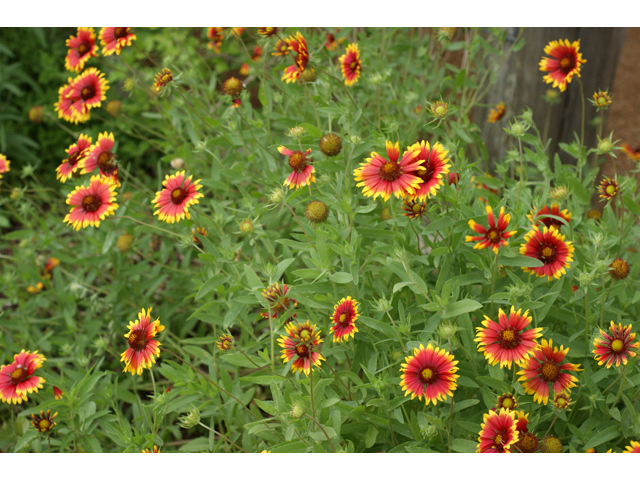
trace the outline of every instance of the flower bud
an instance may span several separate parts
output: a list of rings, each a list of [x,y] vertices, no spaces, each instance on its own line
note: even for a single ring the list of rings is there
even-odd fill
[[[125,253],[129,251],[131,246],[131,244],[134,238],[131,234],[124,234],[119,237],[117,241],[117,247],[121,253]]]
[[[449,339],[455,335],[456,329],[453,325],[447,324],[441,324],[438,329],[438,333],[445,339]]]
[[[317,79],[317,75],[315,69],[311,68],[305,68],[301,75],[301,78],[298,79],[299,83],[306,82],[315,82]]]
[[[299,140],[305,133],[305,128],[301,126],[296,126],[294,127],[293,127],[289,130],[288,135],[295,140]]]
[[[566,186],[558,186],[551,190],[550,195],[554,200],[562,201],[563,200],[568,196],[568,190]]]
[[[180,170],[184,168],[185,167],[185,163],[183,159],[178,157],[171,160],[170,164],[173,169]]]
[[[333,157],[339,154],[342,148],[342,142],[340,137],[334,133],[330,133],[325,135],[321,138],[319,143],[319,147],[322,153],[329,157]]]
[[[133,78],[128,78],[124,81],[124,85],[123,87],[125,91],[132,91],[135,85],[135,82]]]
[[[110,101],[109,101],[106,107],[107,113],[113,117],[119,116],[118,115],[121,109],[121,101],[119,100],[112,100]]]
[[[448,175],[448,183],[450,186],[453,185],[457,185],[458,182],[460,178],[460,174],[458,173],[450,172]]]
[[[272,190],[270,195],[269,198],[272,203],[279,203],[283,201],[285,197],[285,193],[281,188],[277,188]]]
[[[41,122],[43,118],[43,116],[44,110],[42,106],[35,106],[30,109],[30,110],[28,114],[30,121],[37,124]]]
[[[521,123],[517,122],[511,126],[511,132],[514,136],[519,137],[520,137],[524,136],[525,132],[525,128],[524,127]]]
[[[246,219],[239,223],[240,232],[245,233],[251,233],[253,229],[254,226],[252,221],[248,219]]]
[[[420,429],[421,433],[425,439],[431,438],[436,436],[437,434],[437,428],[433,425],[428,424],[430,425],[420,426]]]
[[[304,413],[304,409],[297,403],[296,403],[292,405],[292,409],[290,413],[294,418],[300,418]]]
[[[605,138],[598,143],[598,149],[605,153],[607,153],[611,151],[613,147],[612,143],[609,139]]]
[[[448,111],[448,104],[444,102],[438,101],[431,105],[431,111],[434,116],[438,118],[444,118],[446,115]]]
[[[182,428],[188,429],[197,426],[200,421],[201,416],[199,410],[195,407],[190,410],[188,414],[183,416],[179,417],[179,423]]]
[[[438,30],[438,36],[449,41],[451,41],[455,36],[457,32],[457,27],[439,27]]]

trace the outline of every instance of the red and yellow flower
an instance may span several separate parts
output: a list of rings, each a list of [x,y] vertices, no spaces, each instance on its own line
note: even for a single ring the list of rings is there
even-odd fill
[[[159,91],[164,87],[173,81],[173,76],[171,70],[167,68],[163,68],[161,71],[156,74],[154,81],[154,85],[157,91]]]
[[[482,323],[484,327],[476,327],[477,335],[474,342],[478,342],[478,351],[483,353],[490,365],[500,364],[501,369],[506,365],[510,370],[512,363],[520,364],[526,360],[535,350],[539,348],[536,339],[542,336],[542,328],[524,329],[531,324],[532,317],[528,316],[528,309],[522,316],[520,308],[517,313],[512,305],[509,317],[499,308],[498,324],[485,315]]]
[[[618,184],[616,180],[605,177],[600,184],[598,188],[600,198],[604,199],[608,201],[611,200],[617,196],[619,188]]]
[[[567,84],[571,82],[573,75],[580,77],[580,65],[587,62],[582,59],[582,54],[579,52],[580,40],[571,43],[567,40],[560,40],[556,41],[552,41],[545,47],[544,52],[553,58],[543,57],[539,64],[541,71],[550,72],[542,79],[547,83],[553,83],[552,87],[558,87],[561,91],[565,91]]]
[[[326,40],[324,44],[326,49],[330,51],[336,50],[338,47],[338,43],[343,43],[341,42],[345,39],[342,38],[338,40],[336,38],[334,34],[327,31],[326,36]]]
[[[280,27],[257,27],[257,30],[260,35],[267,37],[273,36],[278,34],[279,28]]]
[[[76,111],[72,107],[79,99],[79,97],[73,96],[74,84],[74,80],[69,77],[68,80],[68,84],[61,87],[58,92],[58,100],[54,105],[54,111],[58,112],[58,117],[70,122],[77,124],[78,122],[83,123],[90,118],[88,113],[78,116]]]
[[[56,169],[56,179],[59,179],[64,184],[81,166],[81,162],[88,154],[92,145],[92,138],[80,133],[77,143],[72,144],[69,148],[65,150],[68,155]]]
[[[631,441],[631,444],[624,449],[626,450],[622,453],[640,453],[640,442],[635,441]]]
[[[226,27],[207,27],[207,37],[210,41],[206,44],[208,49],[213,49],[215,53],[220,53],[220,47],[224,38],[223,32]]]
[[[417,396],[420,401],[424,395],[427,406],[431,401],[435,406],[438,401],[445,401],[447,396],[453,397],[453,392],[457,387],[456,379],[460,376],[454,374],[458,369],[453,355],[443,349],[435,348],[430,344],[426,348],[421,344],[419,349],[414,347],[414,355],[405,357],[405,362],[401,366],[400,372],[402,372],[400,385],[406,396],[411,393],[411,400]]]
[[[10,171],[10,162],[4,154],[0,154],[0,178],[2,178],[2,174],[6,173]]]
[[[497,410],[503,409],[510,410],[516,410],[518,404],[516,399],[513,394],[509,393],[505,393],[497,398],[497,402],[496,407]]]
[[[95,176],[91,177],[89,186],[77,186],[68,196],[66,203],[73,207],[69,214],[62,220],[76,230],[81,228],[85,228],[89,225],[99,227],[101,221],[107,216],[112,215],[119,205],[115,203],[117,194],[116,189],[116,185],[113,180],[105,177]]]
[[[92,57],[97,57],[98,46],[96,44],[96,36],[92,27],[78,27],[77,32],[77,36],[71,36],[66,40],[66,44],[69,48],[65,61],[65,69],[80,73],[84,67],[85,63]]]
[[[392,193],[398,198],[403,198],[409,195],[414,195],[423,181],[416,172],[425,159],[416,160],[422,150],[409,148],[400,159],[399,142],[393,145],[390,141],[386,141],[387,160],[375,152],[371,152],[371,157],[366,159],[364,163],[360,163],[361,167],[354,170],[354,177],[358,187],[364,187],[362,192],[365,197],[372,196],[374,200],[380,195],[386,202],[390,197]]]
[[[288,41],[289,40],[285,39],[283,40],[279,40],[275,43],[274,47],[274,51],[270,54],[273,56],[285,56],[289,55],[289,48]]]
[[[105,132],[99,134],[97,142],[91,147],[89,151],[80,162],[81,174],[92,173],[97,167],[101,176],[112,179],[117,187],[120,187],[118,176],[118,168],[115,154],[111,151],[115,142],[114,134]]]
[[[568,225],[573,215],[566,209],[560,211],[559,205],[556,203],[549,208],[546,204],[542,209],[535,211],[531,211],[527,218],[533,225],[540,226],[541,224],[549,228],[553,226],[559,231],[561,227],[566,224],[556,218],[550,217],[549,215],[562,218]]]
[[[225,351],[229,350],[232,346],[234,342],[234,338],[229,334],[224,334],[219,337],[219,339],[216,343],[216,345],[221,351]]]
[[[342,75],[345,80],[345,85],[349,86],[349,87],[356,83],[361,75],[361,65],[360,54],[357,44],[349,44],[346,49],[346,53],[342,55],[339,59]]]
[[[279,146],[278,150],[280,153],[289,157],[289,166],[291,167],[292,171],[282,185],[288,185],[291,190],[295,186],[296,190],[309,184],[317,182],[314,176],[315,169],[311,164],[313,160],[307,157],[311,154],[311,149],[309,149],[305,152],[299,151],[292,151],[283,146]]]
[[[592,353],[595,353],[595,359],[600,366],[606,363],[606,367],[609,368],[614,364],[617,368],[621,364],[626,365],[629,357],[633,357],[637,354],[632,350],[636,349],[640,346],[640,342],[632,342],[635,338],[636,334],[631,332],[632,326],[631,324],[625,327],[620,324],[616,325],[612,320],[609,328],[610,334],[609,334],[600,329],[600,333],[603,338],[596,338],[593,343],[595,348]]]
[[[59,400],[63,398],[64,392],[59,388],[55,386],[53,388],[54,396],[55,400]]]
[[[293,359],[292,372],[301,371],[307,376],[309,375],[313,366],[320,368],[320,364],[322,360],[326,360],[320,353],[317,347],[324,341],[319,338],[320,330],[318,330],[316,325],[311,326],[309,320],[302,324],[297,322],[284,325],[288,336],[281,335],[278,341],[279,346],[283,348],[282,352],[283,364]]]
[[[14,361],[8,365],[4,365],[0,367],[0,399],[4,403],[20,404],[24,401],[28,400],[27,394],[34,393],[41,389],[46,381],[44,378],[34,375],[35,370],[41,367],[46,358],[37,351],[33,352],[21,350],[21,352],[14,355]]]
[[[515,411],[509,410],[503,408],[498,411],[490,411],[483,416],[483,423],[479,435],[476,453],[511,453],[511,448],[519,439],[519,433],[516,427],[515,415]]]
[[[47,261],[45,265],[45,272],[42,277],[44,278],[42,279],[47,279],[51,277],[50,272],[56,267],[60,264],[60,260],[54,257],[50,257]]]
[[[501,102],[495,106],[496,107],[492,109],[488,115],[487,120],[490,123],[495,123],[505,116],[506,110],[504,103],[505,102]]]
[[[93,108],[101,106],[101,102],[107,98],[105,93],[109,88],[108,82],[104,77],[105,74],[94,68],[90,68],[74,79],[72,89],[67,95],[75,101],[71,104],[70,109],[73,113],[78,121],[83,121],[89,118],[89,111]]]
[[[144,449],[140,452],[143,453],[161,453],[161,449],[155,445],[154,444],[152,451],[148,449]]]
[[[571,400],[570,396],[568,392],[561,392],[555,394],[553,402],[555,407],[560,410],[564,410],[568,408],[571,404]]]
[[[282,285],[277,282],[275,284],[270,284],[268,288],[262,290],[262,294],[267,304],[268,309],[271,313],[271,318],[275,318],[286,311],[288,312],[299,305],[295,299],[289,297],[289,289],[287,285],[283,283]],[[269,313],[263,311],[262,316],[264,318],[269,318]]]
[[[504,214],[505,208],[501,207],[497,223],[491,207],[488,204],[486,207],[487,219],[489,227],[488,229],[482,226],[471,219],[468,223],[470,228],[482,236],[465,236],[465,242],[479,242],[474,245],[473,249],[481,249],[490,247],[496,255],[501,247],[506,247],[508,243],[507,239],[516,234],[518,230],[510,231],[506,231],[510,220],[510,214]]]
[[[414,175],[421,179],[422,181],[414,193],[409,195],[410,200],[418,199],[424,202],[426,199],[436,195],[437,191],[444,183],[444,177],[448,177],[450,167],[448,153],[439,142],[431,145],[423,140],[409,147],[406,153],[412,151],[419,154],[413,159],[420,164]]]
[[[622,143],[621,146],[623,151],[627,157],[628,158],[634,161],[640,161],[640,147],[639,149],[635,149],[632,147],[627,143]]]
[[[522,364],[523,369],[516,374],[520,375],[519,381],[523,382],[523,387],[526,393],[534,395],[534,401],[547,405],[549,397],[549,384],[551,384],[554,392],[558,393],[576,386],[577,378],[567,372],[574,372],[581,371],[579,364],[563,363],[569,348],[563,350],[563,346],[553,348],[552,340],[547,341],[542,339],[540,349],[534,351],[532,355]]]
[[[166,175],[165,180],[163,182],[164,189],[156,193],[156,197],[152,200],[155,210],[153,215],[158,215],[159,219],[168,223],[178,222],[185,218],[190,219],[190,214],[187,207],[200,202],[197,200],[205,195],[197,191],[203,187],[199,183],[201,180],[192,181],[192,175],[185,179],[185,171],[180,171],[173,175]]]
[[[121,354],[121,362],[126,363],[123,372],[131,372],[132,375],[137,374],[141,376],[144,368],[151,369],[152,365],[156,362],[155,357],[159,357],[160,353],[159,346],[162,344],[153,338],[166,327],[160,325],[159,319],[151,323],[150,315],[152,308],[150,307],[146,312],[144,308],[138,314],[138,319],[134,322],[130,321],[128,327],[129,331],[124,336],[128,342],[128,347],[125,352]]]
[[[355,323],[359,315],[358,312],[358,303],[349,296],[345,298],[342,298],[334,308],[333,316],[331,317],[333,324],[329,332],[333,334],[333,342],[337,342],[348,341],[350,336],[352,339],[358,330]]]
[[[281,81],[285,81],[288,83],[296,81],[305,69],[309,60],[309,56],[306,41],[300,32],[297,32],[292,38],[291,36],[286,40],[289,49],[296,53],[295,64],[286,68],[285,69]]]
[[[130,27],[103,27],[100,32],[99,36],[101,45],[103,45],[102,53],[105,57],[115,53],[119,55],[123,47],[130,46],[132,41],[137,39],[136,35],[130,32]]]
[[[552,226],[551,228],[544,227],[542,232],[534,225],[533,229],[525,235],[524,239],[526,243],[522,244],[520,249],[520,253],[528,257],[540,260],[545,265],[537,267],[521,267],[525,272],[529,272],[539,277],[547,276],[550,281],[554,276],[557,280],[562,275],[566,273],[566,269],[570,268],[570,264],[573,260],[574,247],[571,242],[565,242],[565,236],[560,234],[558,230]]]
[[[45,433],[51,430],[57,423],[52,420],[59,414],[56,412],[52,415],[49,409],[46,414],[42,409],[39,414],[40,415],[32,414],[32,418],[31,423],[40,433]]]
[[[419,217],[422,217],[426,208],[426,203],[411,201],[404,200],[402,208],[406,212],[402,214],[412,219]]]

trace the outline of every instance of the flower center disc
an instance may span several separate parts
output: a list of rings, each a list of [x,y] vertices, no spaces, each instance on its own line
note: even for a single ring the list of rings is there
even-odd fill
[[[98,160],[99,167],[101,171],[108,174],[112,172],[116,168],[116,164],[115,160],[116,156],[110,151],[104,151],[99,155]]]
[[[100,198],[93,195],[88,195],[83,198],[82,202],[82,206],[85,212],[95,212],[100,207],[101,203]]]
[[[616,188],[612,185],[608,185],[606,188],[606,193],[610,196],[614,195],[616,191]]]
[[[297,172],[302,171],[306,167],[307,163],[307,156],[300,151],[296,151],[290,156],[289,160],[289,164],[292,169]]]
[[[623,350],[624,344],[621,339],[615,339],[611,344],[611,348],[613,351],[617,353]]]
[[[597,101],[598,105],[605,105],[606,103],[606,99],[603,97],[598,97]]]
[[[306,341],[307,340],[310,338],[310,332],[306,329],[304,329],[300,331],[299,335],[301,339]]]
[[[41,431],[42,430],[48,430],[50,425],[50,422],[46,419],[41,419],[38,424]]]
[[[81,153],[83,152],[77,151],[79,152],[75,152],[69,156],[68,161],[69,165],[74,166],[77,164],[80,159]]]
[[[511,409],[513,406],[513,400],[510,398],[505,398],[502,403],[502,405],[504,408]]]
[[[422,179],[425,184],[431,180],[433,176],[435,171],[435,167],[431,161],[427,160],[427,163],[420,166],[416,172],[417,176]]]
[[[352,70],[356,70],[355,69],[357,65],[357,62],[353,61],[354,62],[351,62],[350,67]]]
[[[116,27],[114,31],[114,35],[117,39],[122,38],[127,36],[128,32],[128,27]]]
[[[555,247],[551,245],[543,245],[540,251],[540,255],[542,257],[538,259],[544,263],[547,264],[552,262],[555,258]]]
[[[502,435],[498,434],[494,439],[494,443],[497,445],[502,445],[502,441],[503,439]]]
[[[344,326],[348,325],[349,321],[348,315],[345,313],[344,313],[340,315],[339,319],[339,323],[343,326]]]
[[[421,371],[421,377],[424,383],[431,384],[432,384],[436,381],[437,377],[436,373],[430,368],[427,367]]]
[[[567,404],[566,403],[565,399],[561,398],[560,397],[557,401],[558,406],[563,407]]]
[[[574,68],[575,64],[573,58],[569,57],[564,57],[560,62],[560,69],[566,74],[568,73]]]
[[[412,207],[412,211],[417,214],[421,213],[423,210],[423,205],[421,204],[414,204]]]
[[[174,204],[178,205],[182,203],[187,196],[187,192],[181,188],[177,188],[172,191],[171,196],[171,202]]]
[[[560,374],[560,369],[557,365],[553,363],[545,362],[541,369],[541,374],[543,379],[547,382],[555,382],[558,378]]]
[[[128,340],[129,345],[132,349],[136,351],[140,351],[144,349],[147,344],[147,339],[145,333],[140,331],[130,333]]]
[[[17,385],[20,383],[24,382],[27,378],[28,374],[28,370],[20,368],[17,369],[13,371],[11,375],[11,380],[10,380],[13,385]]]
[[[89,44],[85,43],[83,43],[79,45],[78,49],[78,53],[81,55],[82,55],[86,54],[89,50]]]
[[[90,85],[89,85],[81,89],[81,98],[86,101],[94,97],[95,95],[95,90],[94,86]]]
[[[501,339],[500,344],[501,348],[506,349],[513,349],[519,345],[519,340],[517,335],[515,331],[511,329],[507,329],[500,333],[500,337]]]
[[[497,243],[500,239],[500,236],[497,230],[495,229],[490,229],[488,233],[489,238],[493,243]]]
[[[388,161],[381,167],[380,172],[380,176],[385,180],[391,182],[396,180],[400,177],[402,173],[400,165],[397,163]]]
[[[308,347],[305,345],[299,345],[295,347],[297,348],[296,349],[298,356],[303,357],[309,356],[308,355]]]

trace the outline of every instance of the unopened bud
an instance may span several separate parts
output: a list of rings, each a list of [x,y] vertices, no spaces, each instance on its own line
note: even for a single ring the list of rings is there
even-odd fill
[[[37,124],[41,122],[43,118],[43,116],[44,110],[42,106],[35,106],[30,109],[30,110],[28,114],[30,121]]]
[[[192,428],[198,425],[201,417],[198,409],[194,407],[190,410],[188,414],[183,416],[179,417],[179,423],[181,427],[187,429]]]
[[[304,409],[297,403],[292,406],[291,415],[295,418],[300,418],[304,413]]]
[[[171,160],[170,164],[173,169],[180,170],[184,168],[185,167],[185,163],[183,159],[178,157]]]
[[[121,101],[119,100],[112,100],[107,104],[106,109],[108,113],[108,114],[114,117],[118,116],[119,113],[121,109]]]
[[[117,247],[121,253],[125,253],[130,250],[131,244],[134,238],[131,234],[124,234],[119,237],[117,241]]]

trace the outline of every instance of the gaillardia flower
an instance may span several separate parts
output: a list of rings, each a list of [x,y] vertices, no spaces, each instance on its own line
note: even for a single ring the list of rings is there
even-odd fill
[[[107,98],[105,92],[109,89],[108,82],[104,77],[105,74],[94,68],[90,68],[74,79],[72,89],[67,95],[75,101],[71,104],[70,109],[78,120],[84,119],[88,119],[90,109],[101,106],[101,102]]]
[[[59,179],[64,184],[81,166],[81,162],[88,154],[92,145],[92,138],[80,133],[77,143],[72,144],[69,148],[65,150],[68,156],[56,169],[56,179]]]
[[[631,440],[631,444],[624,449],[626,450],[622,453],[640,453],[640,442],[632,441]]]
[[[489,228],[484,227],[472,220],[468,222],[470,228],[482,236],[465,236],[465,242],[470,242],[474,241],[479,242],[474,245],[473,249],[481,249],[491,247],[494,253],[498,254],[499,248],[509,245],[507,239],[516,234],[518,230],[510,231],[506,231],[511,218],[509,214],[504,214],[505,208],[501,207],[497,223],[491,207],[487,204],[486,209]]]
[[[453,397],[453,392],[457,387],[456,379],[460,376],[454,374],[458,369],[455,365],[459,362],[454,360],[454,356],[443,349],[435,348],[430,344],[426,348],[421,344],[419,349],[414,347],[414,355],[405,357],[405,362],[401,366],[400,372],[402,372],[400,385],[406,396],[411,393],[411,400],[417,396],[420,401],[424,395],[427,406],[431,401],[435,406],[438,401],[445,401],[447,396]]]
[[[288,336],[281,335],[278,341],[279,346],[283,348],[282,352],[283,364],[293,359],[292,372],[301,371],[308,377],[313,366],[320,368],[320,364],[322,360],[326,360],[316,348],[324,341],[319,338],[320,330],[318,330],[316,325],[311,326],[309,320],[303,324],[299,323],[290,323],[284,326]]]
[[[346,49],[346,53],[342,55],[339,59],[342,75],[345,80],[345,85],[350,86],[357,82],[361,74],[361,65],[360,54],[357,44],[349,44]]]
[[[278,149],[280,153],[289,157],[289,166],[291,167],[292,171],[282,185],[288,185],[291,190],[295,185],[296,189],[303,187],[312,182],[317,182],[314,176],[315,168],[310,164],[313,160],[307,157],[311,154],[311,149],[309,149],[305,152],[299,151],[292,151],[283,146],[279,146]]]
[[[497,398],[497,402],[496,407],[497,410],[503,409],[510,410],[517,410],[517,401],[513,394],[509,393],[505,393]]]
[[[354,170],[354,177],[358,187],[364,187],[362,192],[365,197],[372,196],[374,200],[380,195],[386,202],[390,197],[392,193],[398,198],[403,198],[408,195],[413,195],[423,181],[417,174],[417,170],[424,161],[415,159],[421,153],[421,149],[410,149],[406,151],[400,160],[399,142],[393,145],[390,141],[386,141],[387,160],[375,152],[371,152],[371,157],[366,159],[364,163],[360,163],[361,167]]]
[[[608,201],[616,197],[618,193],[619,188],[618,184],[616,180],[605,177],[600,184],[598,188],[600,198],[602,198]]]
[[[102,52],[105,57],[115,53],[119,55],[124,46],[130,46],[132,41],[136,39],[136,36],[130,32],[130,27],[103,27],[100,32],[99,36],[101,44],[103,47]]]
[[[527,218],[533,225],[540,226],[541,224],[549,228],[552,226],[558,230],[565,224],[558,219],[547,216],[547,215],[551,215],[562,218],[567,224],[570,222],[572,215],[567,209],[560,211],[559,204],[553,204],[550,209],[546,204],[542,209],[535,211],[531,211]]]
[[[51,430],[56,424],[53,420],[58,414],[56,411],[52,416],[50,410],[47,410],[46,415],[42,409],[39,415],[32,414],[32,419],[31,423],[40,433],[45,433]]]
[[[629,357],[633,357],[637,354],[631,350],[636,349],[640,346],[640,342],[632,342],[635,338],[636,334],[631,332],[632,326],[631,324],[625,327],[620,324],[616,325],[612,320],[609,328],[610,334],[606,333],[602,330],[599,331],[603,339],[598,338],[594,339],[594,349],[595,358],[599,365],[605,364],[608,369],[615,363],[616,368],[621,364],[626,365]]]
[[[476,327],[477,335],[474,342],[478,342],[478,352],[484,352],[485,359],[492,365],[499,363],[501,368],[506,366],[510,369],[513,362],[519,364],[527,359],[538,347],[536,339],[542,336],[542,328],[524,329],[531,324],[532,317],[528,316],[528,310],[521,316],[521,308],[516,312],[512,305],[509,317],[499,308],[498,324],[485,315],[482,323],[484,327]]]
[[[612,103],[612,99],[607,90],[603,91],[599,90],[600,91],[594,93],[593,100],[588,100],[597,108],[598,112],[601,109],[606,108]]]
[[[148,449],[144,449],[140,452],[143,453],[161,453],[161,449],[155,445],[154,444],[152,451]]]
[[[155,86],[157,91],[159,91],[164,87],[173,81],[173,76],[171,70],[167,68],[163,68],[161,71],[156,74],[154,81]]]
[[[639,149],[635,149],[632,147],[627,143],[622,143],[621,146],[623,151],[627,157],[631,160],[636,161],[640,161],[640,147]]]
[[[412,219],[419,217],[422,217],[426,208],[426,203],[417,202],[413,201],[408,201],[404,200],[402,208],[406,212],[402,214]]]
[[[2,178],[2,174],[6,173],[10,171],[10,162],[4,154],[0,154],[0,178]]]
[[[34,393],[41,389],[46,380],[41,377],[33,375],[36,369],[41,367],[46,358],[37,351],[33,352],[21,350],[21,352],[14,355],[14,361],[8,365],[4,365],[0,367],[0,399],[4,403],[20,404],[24,401],[28,400],[27,393]]]
[[[334,312],[331,318],[333,323],[329,333],[333,333],[333,342],[349,341],[349,337],[353,338],[355,333],[358,332],[355,322],[359,316],[358,311],[358,302],[349,297],[343,298],[334,307]]]
[[[89,186],[77,186],[68,196],[66,203],[73,207],[69,214],[67,214],[63,221],[67,223],[76,230],[81,228],[85,228],[89,225],[99,227],[101,221],[107,216],[112,215],[119,205],[115,203],[117,194],[116,190],[116,184],[109,178],[97,176],[91,177]]]
[[[529,272],[539,277],[547,276],[550,281],[554,276],[557,280],[562,275],[566,273],[565,267],[570,268],[569,263],[573,261],[573,257],[574,247],[571,242],[564,242],[565,236],[560,234],[558,230],[552,226],[551,228],[544,227],[542,232],[534,225],[533,229],[526,234],[524,238],[526,243],[522,244],[519,253],[528,257],[535,258],[541,261],[545,265],[538,267],[521,267],[525,272]]]
[[[66,40],[66,44],[69,48],[65,61],[65,69],[80,73],[88,59],[97,56],[98,47],[96,44],[96,36],[92,27],[78,27],[77,32],[77,36],[71,36]]]
[[[54,396],[55,400],[59,400],[63,398],[64,392],[60,389],[58,387],[54,386],[53,388]]]
[[[229,350],[232,346],[234,342],[234,338],[229,334],[224,334],[220,336],[218,341],[216,342],[216,346],[222,351],[224,351]]]
[[[571,398],[567,392],[561,392],[555,394],[553,402],[555,407],[560,410],[564,410],[568,408],[571,404]]]
[[[615,258],[609,266],[609,274],[613,279],[618,280],[623,280],[629,275],[630,269],[628,262],[621,258]]]
[[[54,105],[54,110],[58,113],[58,117],[70,122],[77,124],[78,122],[83,123],[89,118],[88,112],[78,117],[76,110],[72,109],[72,105],[79,100],[79,96],[73,96],[74,80],[69,77],[68,80],[68,84],[61,87],[58,92],[58,100]]]
[[[488,115],[487,120],[490,123],[495,123],[499,120],[505,116],[506,110],[505,106],[503,102],[501,102],[495,106],[496,107],[492,109]]]
[[[539,64],[541,71],[550,72],[542,79],[547,83],[553,83],[552,87],[558,87],[561,91],[565,91],[567,84],[570,83],[574,74],[580,77],[580,65],[587,62],[582,59],[582,54],[579,52],[580,40],[571,43],[567,40],[561,40],[556,41],[552,41],[545,47],[544,52],[553,58],[543,57]]]
[[[413,174],[422,180],[413,194],[409,194],[409,199],[412,200],[418,199],[423,202],[428,198],[436,195],[437,191],[444,182],[443,177],[449,173],[450,166],[449,162],[448,153],[441,144],[437,142],[431,146],[423,140],[411,146],[405,154],[411,151],[418,152],[418,154],[414,159],[415,162],[421,164]]]
[[[152,202],[157,210],[154,211],[154,215],[158,215],[159,219],[168,223],[178,222],[185,218],[190,219],[190,215],[188,207],[199,202],[198,198],[205,196],[197,191],[203,186],[199,184],[200,180],[192,181],[192,175],[185,179],[185,171],[180,171],[173,175],[166,175],[165,180],[163,182],[164,189],[156,193],[156,196]]]
[[[257,30],[260,35],[267,37],[273,36],[278,34],[279,28],[280,27],[257,27]]]
[[[131,372],[132,375],[137,374],[141,376],[144,368],[151,369],[152,365],[156,362],[155,357],[159,357],[160,353],[159,347],[161,343],[154,339],[157,333],[161,332],[165,327],[161,325],[159,319],[153,322],[149,319],[152,308],[150,307],[147,312],[143,309],[138,314],[138,319],[135,323],[130,321],[128,327],[129,331],[124,335],[128,342],[128,347],[126,351],[121,354],[121,362],[126,363],[123,372]]]
[[[300,32],[297,32],[294,37],[290,37],[286,41],[288,45],[288,48],[296,53],[295,64],[286,68],[285,69],[281,81],[285,81],[288,83],[296,81],[305,69],[307,65],[309,58],[306,41]]]
[[[281,285],[277,282],[273,284],[270,284],[268,288],[262,290],[262,294],[267,304],[267,306],[271,312],[271,318],[275,318],[286,311],[290,311],[298,305],[297,301],[289,297],[289,289],[285,283]],[[266,312],[262,313],[262,318],[268,318],[269,314]]]
[[[579,364],[562,363],[569,349],[557,348],[552,346],[552,340],[547,341],[542,339],[540,349],[534,351],[532,355],[522,364],[523,370],[516,373],[522,377],[518,379],[523,383],[523,387],[526,393],[534,395],[534,401],[547,405],[549,397],[549,384],[551,384],[554,392],[558,393],[576,386],[577,378],[567,372],[574,372],[581,371]]]
[[[516,428],[515,411],[509,410],[502,408],[497,412],[491,411],[483,416],[483,423],[479,435],[476,453],[510,453],[512,445],[516,443],[519,439],[519,433]]]
[[[561,440],[554,436],[550,435],[545,437],[544,437],[540,443],[540,449],[541,453],[562,453],[563,446]]]
[[[104,132],[99,134],[98,140],[90,149],[87,155],[81,160],[80,165],[82,169],[81,174],[92,173],[97,166],[101,176],[113,179],[116,186],[120,186],[118,178],[118,169],[116,159],[116,155],[111,151],[114,145],[115,141],[113,133]]]
[[[289,50],[288,41],[289,40],[286,39],[282,40],[278,40],[274,46],[274,51],[270,54],[273,56],[285,56],[289,55]]]

